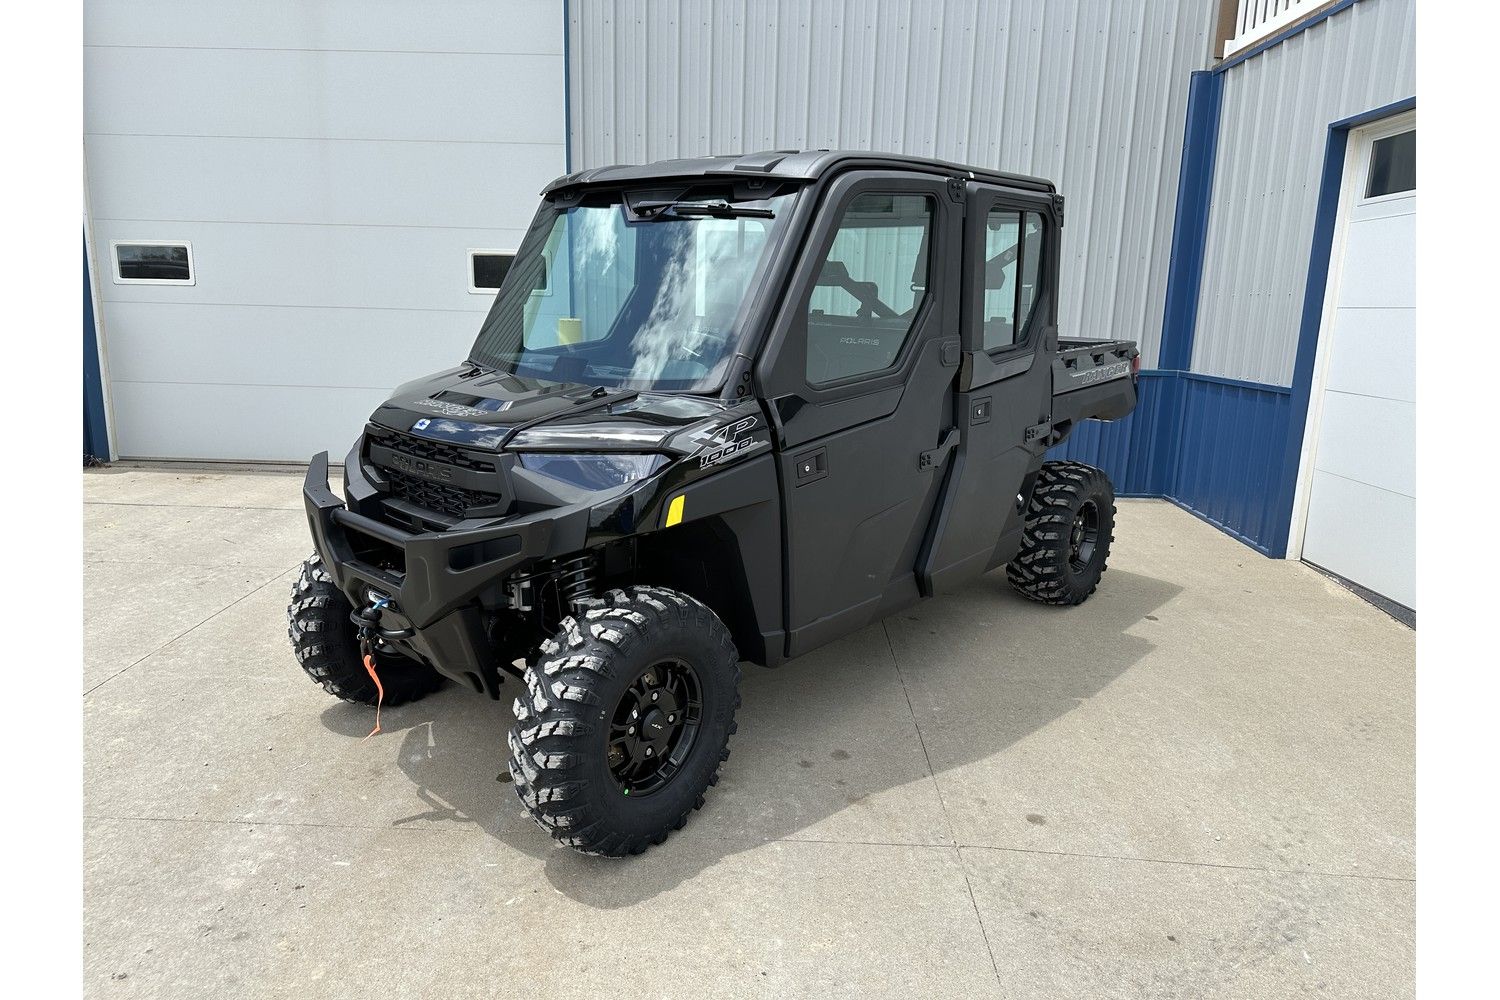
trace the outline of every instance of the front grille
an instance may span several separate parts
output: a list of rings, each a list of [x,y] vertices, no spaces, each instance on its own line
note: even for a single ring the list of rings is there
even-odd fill
[[[493,459],[473,455],[456,446],[427,440],[369,424],[365,430],[370,443],[405,453],[418,458],[481,472],[493,472],[495,468]]]
[[[382,468],[383,473],[388,482],[391,494],[422,508],[460,518],[471,508],[484,507],[500,502],[500,495],[487,492],[465,489],[445,484],[428,481],[398,470]]]
[[[493,483],[498,489],[501,479],[494,457],[472,452],[450,444],[428,440],[371,424],[366,427],[366,457],[387,481],[390,495],[423,509],[457,518],[465,517],[470,509],[494,506],[502,501],[501,492],[475,488]],[[440,465],[455,470],[451,477],[465,482],[463,486],[422,477],[406,469],[394,467],[391,452],[414,459],[420,467]],[[378,459],[373,452],[375,448],[384,449]]]

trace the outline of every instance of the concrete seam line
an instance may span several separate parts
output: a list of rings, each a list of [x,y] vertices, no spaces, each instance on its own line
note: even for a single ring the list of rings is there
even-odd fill
[[[1277,874],[1304,875],[1323,877],[1415,883],[1415,878],[1400,876],[1322,871],[1310,869],[1292,869],[1175,859],[1148,858],[1139,856],[1098,854],[976,844],[961,844],[958,848],[1060,857],[1194,867]]]
[[[271,578],[217,611],[133,661],[88,689],[82,694],[85,699],[107,683],[131,669],[137,664],[161,651],[225,612],[270,586],[297,567],[293,566],[285,570],[278,570]]]
[[[958,865],[988,954],[997,983],[1003,986],[996,959],[977,902],[967,868],[958,845],[953,825],[947,809],[941,786],[937,779],[910,698],[889,633],[887,621],[882,620],[881,625],[889,653],[906,701],[910,717],[927,765],[928,771],[939,800],[940,807]]]

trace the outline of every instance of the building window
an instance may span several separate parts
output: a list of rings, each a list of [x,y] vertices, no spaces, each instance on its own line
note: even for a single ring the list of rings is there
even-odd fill
[[[820,270],[808,304],[806,376],[811,385],[883,371],[895,363],[927,295],[929,246],[934,208],[933,199],[923,195],[866,194],[856,197],[847,208]]]
[[[502,284],[514,261],[515,252],[496,250],[470,250],[470,292],[478,294],[493,294]],[[539,261],[539,272],[534,287],[530,290],[534,294],[548,294],[548,261],[544,258]]]
[[[514,260],[514,253],[509,251],[489,250],[477,250],[469,250],[470,276],[469,292],[480,294],[492,293],[500,287]]]
[[[1416,190],[1416,137],[1415,129],[1378,139],[1372,143],[1370,167],[1365,195],[1366,200]]]
[[[996,208],[988,212],[985,239],[985,265],[980,316],[983,326],[982,344],[986,351],[1000,350],[1022,342],[1037,304],[1042,257],[1042,218],[1038,213]]]
[[[189,285],[195,284],[195,271],[193,267],[191,244],[184,242],[120,241],[110,244],[114,261],[114,282],[124,284],[166,284]]]

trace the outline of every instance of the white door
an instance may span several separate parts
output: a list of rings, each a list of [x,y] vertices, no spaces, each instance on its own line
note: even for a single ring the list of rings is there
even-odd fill
[[[1410,609],[1415,609],[1415,118],[1408,113],[1351,134],[1330,276],[1329,294],[1322,325],[1301,480],[1306,500],[1301,557]]]

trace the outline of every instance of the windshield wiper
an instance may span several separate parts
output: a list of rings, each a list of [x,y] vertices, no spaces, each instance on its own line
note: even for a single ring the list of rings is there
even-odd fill
[[[635,209],[642,214],[648,213],[652,220],[669,217],[707,216],[717,218],[775,218],[775,213],[770,209],[732,203],[723,198],[704,201],[680,201],[655,204],[647,203],[635,205]]]

